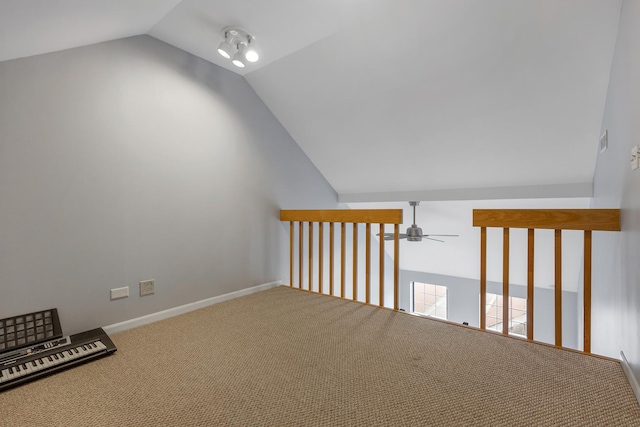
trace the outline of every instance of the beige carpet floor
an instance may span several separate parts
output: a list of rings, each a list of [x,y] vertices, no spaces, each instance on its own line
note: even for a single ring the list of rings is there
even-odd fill
[[[5,426],[463,426],[586,426],[640,426],[640,408],[618,363],[422,318],[281,287],[279,287],[114,335],[118,351],[112,356],[0,393],[0,425]]]

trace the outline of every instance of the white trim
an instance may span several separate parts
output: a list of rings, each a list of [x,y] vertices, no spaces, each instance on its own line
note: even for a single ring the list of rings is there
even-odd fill
[[[473,188],[464,188],[441,190],[406,191],[394,192],[352,193],[343,193],[338,195],[338,203],[385,202],[405,202],[409,200],[428,201],[476,200],[521,199],[562,198],[587,198],[593,196],[593,186],[591,182],[583,183],[503,187]]]
[[[634,393],[640,405],[640,385],[631,368],[622,351],[620,352],[621,360],[621,364],[624,372]]]
[[[202,308],[237,298],[283,285],[283,281],[275,281],[269,283],[263,284],[218,296],[209,298],[180,306],[168,309],[147,315],[103,327],[103,330],[109,335],[138,327],[144,325],[186,313]]]

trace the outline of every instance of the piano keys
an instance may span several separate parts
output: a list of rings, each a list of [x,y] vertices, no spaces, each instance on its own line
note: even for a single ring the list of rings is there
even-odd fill
[[[99,328],[68,337],[69,344],[55,347],[49,350],[27,355],[18,359],[0,364],[0,391],[4,390],[65,369],[114,353],[117,349],[103,329]]]

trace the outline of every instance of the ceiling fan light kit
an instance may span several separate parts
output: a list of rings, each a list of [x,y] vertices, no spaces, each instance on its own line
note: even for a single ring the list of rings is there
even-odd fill
[[[245,30],[239,27],[231,26],[223,29],[223,34],[224,40],[218,47],[218,53],[226,59],[231,59],[233,64],[240,68],[244,68],[247,62],[257,62],[260,58],[255,46],[255,38]]]

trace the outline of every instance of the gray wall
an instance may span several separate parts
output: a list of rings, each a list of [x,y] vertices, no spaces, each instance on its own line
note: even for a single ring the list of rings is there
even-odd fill
[[[609,148],[598,156],[594,178],[594,207],[621,208],[622,233],[594,233],[593,304],[592,339],[594,352],[617,357],[622,349],[637,378],[640,378],[640,169],[632,172],[629,165],[631,147],[640,143],[640,2],[625,0],[622,6],[619,30],[601,131],[607,129],[609,133]]]
[[[147,36],[141,36],[55,53],[0,63],[0,317],[58,306],[65,334],[118,322],[179,305],[276,280],[288,281],[288,228],[279,221],[279,208],[337,208],[337,195],[243,78]],[[156,279],[156,295],[142,298],[138,296],[137,282],[146,279]],[[110,302],[109,289],[129,285],[131,297]]]
[[[479,327],[480,306],[479,299],[479,280],[413,271],[402,270],[400,284],[400,307],[410,312],[410,301],[411,283],[415,281],[446,286],[447,290],[448,320],[459,323],[467,322],[471,326]],[[555,343],[554,304],[554,293],[553,289],[535,288],[534,293],[534,340],[551,344]],[[562,303],[563,317],[563,346],[571,348],[577,348],[576,302],[577,296],[575,292],[563,291]],[[526,298],[526,286],[511,284],[509,288],[511,296],[522,298]],[[502,295],[502,283],[487,281],[487,292]]]

